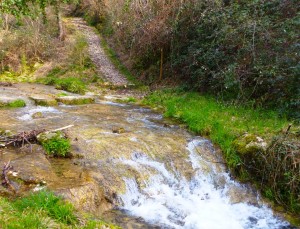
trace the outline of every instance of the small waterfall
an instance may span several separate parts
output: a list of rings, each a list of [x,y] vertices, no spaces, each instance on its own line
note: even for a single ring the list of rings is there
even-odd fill
[[[125,164],[131,167],[147,178],[142,181],[132,178],[123,178],[126,184],[126,193],[120,196],[120,198],[123,204],[122,209],[132,215],[141,217],[148,222],[159,225],[163,228],[228,229],[251,228],[288,228],[289,224],[275,217],[270,209],[264,205],[260,204],[251,204],[243,202],[238,202],[232,203],[228,194],[230,187],[236,187],[243,189],[240,184],[232,180],[229,175],[224,169],[220,172],[216,164],[205,160],[198,152],[199,147],[212,147],[209,141],[202,139],[195,139],[187,144],[187,150],[189,157],[189,162],[194,171],[192,177],[188,180],[173,168],[166,168],[165,164],[154,160],[142,153],[133,153],[131,159],[120,159],[120,163]],[[223,180],[223,183],[218,181]]]

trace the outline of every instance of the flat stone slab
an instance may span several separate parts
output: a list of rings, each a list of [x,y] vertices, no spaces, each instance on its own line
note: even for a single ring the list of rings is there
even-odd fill
[[[44,106],[56,106],[58,104],[56,100],[54,98],[48,97],[47,97],[31,96],[30,99],[32,99],[35,103],[35,105]]]
[[[86,104],[90,104],[95,102],[95,98],[91,96],[63,96],[61,97],[57,97],[56,99],[57,101],[67,105],[77,105]]]
[[[4,105],[2,106],[7,105],[12,102],[18,99],[10,97],[4,96],[0,96],[0,106],[2,105]]]

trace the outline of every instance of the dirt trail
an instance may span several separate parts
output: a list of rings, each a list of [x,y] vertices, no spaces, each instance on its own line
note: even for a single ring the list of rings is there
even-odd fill
[[[127,85],[129,83],[125,77],[117,70],[108,58],[100,44],[100,38],[96,33],[92,27],[88,26],[86,22],[81,18],[72,18],[70,21],[77,29],[81,31],[86,38],[89,48],[89,53],[91,58],[95,65],[96,65],[98,74],[105,77],[106,80],[117,86]]]

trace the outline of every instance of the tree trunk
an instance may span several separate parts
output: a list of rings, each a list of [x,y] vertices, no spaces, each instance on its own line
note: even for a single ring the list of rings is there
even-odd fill
[[[59,29],[58,33],[58,37],[60,41],[66,40],[65,39],[65,33],[63,23],[61,19],[61,14],[59,8],[59,4],[58,1],[55,5],[55,10],[57,19],[58,31]]]

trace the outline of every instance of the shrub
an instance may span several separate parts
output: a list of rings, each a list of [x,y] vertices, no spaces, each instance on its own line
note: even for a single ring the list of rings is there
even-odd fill
[[[49,139],[44,140],[46,141],[42,141],[42,145],[48,154],[50,155],[62,157],[67,157],[70,151],[70,146],[71,148],[70,141],[67,139],[62,137],[61,133],[57,132],[55,136],[54,136]]]

